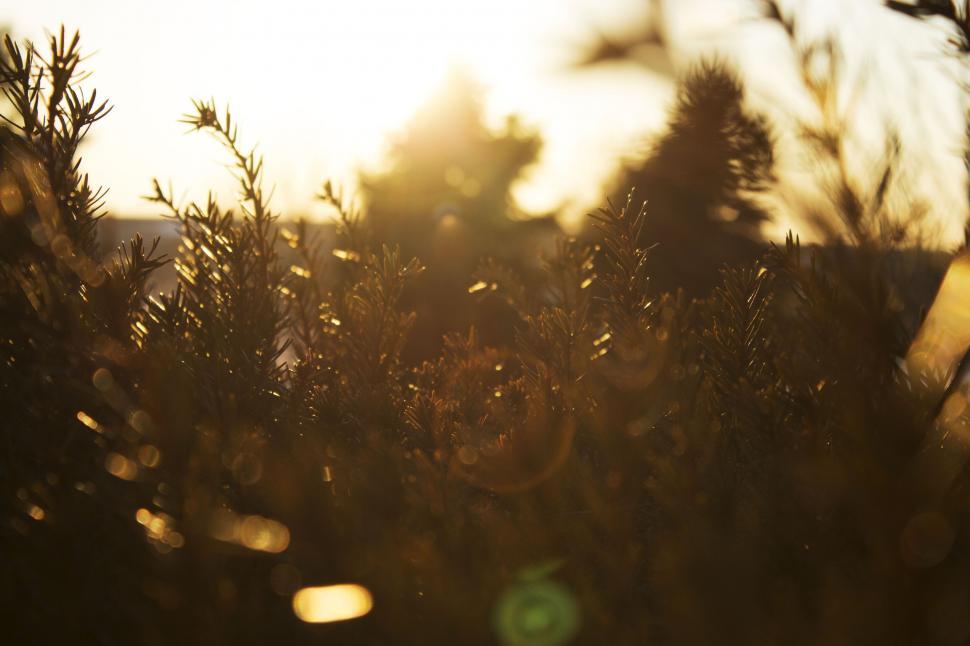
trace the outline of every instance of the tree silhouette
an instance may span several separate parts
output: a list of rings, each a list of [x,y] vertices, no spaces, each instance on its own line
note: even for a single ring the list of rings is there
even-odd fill
[[[509,222],[509,216],[517,210],[510,193],[512,184],[537,157],[541,144],[539,137],[523,128],[515,117],[509,117],[503,130],[495,131],[485,126],[479,86],[464,70],[456,69],[414,117],[389,152],[390,168],[382,173],[362,175],[361,182],[367,203],[370,224],[379,238],[398,241],[406,252],[425,250],[429,234],[445,221],[460,222],[477,233],[493,235]]]
[[[514,116],[508,118],[503,129],[495,130],[485,125],[480,87],[463,69],[455,69],[410,122],[389,150],[389,169],[380,173],[361,175],[361,185],[367,205],[367,220],[375,238],[400,247],[403,255],[421,257],[428,270],[413,286],[405,302],[422,314],[412,335],[408,356],[427,356],[438,348],[443,333],[465,329],[471,320],[469,312],[452,305],[466,293],[472,272],[487,255],[523,273],[535,268],[536,245],[548,245],[559,228],[553,217],[525,218],[511,196],[512,185],[536,159],[542,143],[538,135],[524,128]],[[492,340],[488,330],[483,330],[484,338]]]
[[[623,194],[632,189],[637,200],[647,200],[647,212],[640,240],[645,244],[657,244],[649,264],[655,287],[661,291],[684,287],[689,293],[704,294],[719,281],[718,270],[723,264],[733,264],[756,257],[761,249],[759,228],[770,216],[759,206],[756,197],[772,183],[774,159],[772,136],[766,120],[745,106],[743,85],[737,76],[720,62],[706,62],[691,70],[680,83],[666,132],[657,140],[645,161],[627,168],[620,174],[614,199],[622,200]]]

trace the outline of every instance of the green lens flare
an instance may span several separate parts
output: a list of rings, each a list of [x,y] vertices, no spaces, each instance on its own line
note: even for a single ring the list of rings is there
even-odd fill
[[[576,634],[580,625],[580,611],[572,595],[566,587],[552,580],[520,582],[507,589],[498,602],[494,615],[494,628],[501,643],[507,646],[555,646],[568,643]]]

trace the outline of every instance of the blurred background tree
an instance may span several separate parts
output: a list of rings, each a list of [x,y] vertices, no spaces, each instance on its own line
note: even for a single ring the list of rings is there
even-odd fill
[[[746,102],[744,85],[739,75],[722,59],[703,60],[683,73],[674,68],[671,46],[666,33],[665,3],[649,1],[650,18],[638,28],[617,36],[597,32],[575,63],[576,69],[588,69],[621,62],[635,62],[650,71],[675,80],[676,90],[665,128],[647,142],[644,154],[620,167],[606,193],[615,204],[622,204],[631,190],[636,202],[646,202],[647,208],[639,243],[656,246],[648,261],[652,287],[659,292],[681,289],[694,296],[706,295],[720,280],[719,270],[725,266],[748,262],[758,257],[766,247],[761,228],[772,217],[757,197],[774,183],[775,150],[769,121]]]
[[[538,134],[526,128],[513,116],[508,117],[502,129],[494,129],[485,124],[480,87],[467,71],[456,67],[392,144],[388,154],[386,170],[361,175],[362,192],[366,198],[370,223],[378,238],[399,240],[404,252],[428,250],[428,238],[445,219],[460,222],[476,234],[494,235],[509,224],[512,214],[522,215],[511,196],[511,187],[538,157],[542,142]]]
[[[720,281],[718,270],[725,265],[735,265],[755,259],[765,249],[760,227],[771,217],[756,199],[773,181],[774,154],[772,136],[766,119],[746,107],[743,86],[736,74],[720,62],[706,62],[691,70],[680,82],[666,132],[657,139],[645,160],[627,166],[618,175],[613,199],[621,202],[626,191],[633,190],[637,200],[645,200],[648,204],[641,244],[657,244],[648,264],[655,288],[663,292],[683,288],[690,294],[703,295]]]
[[[467,293],[470,275],[486,255],[523,274],[537,270],[537,249],[550,248],[559,228],[553,215],[528,215],[517,205],[512,194],[513,186],[538,158],[542,138],[510,115],[500,129],[486,124],[480,87],[467,71],[456,67],[390,147],[385,170],[361,174],[360,185],[367,208],[367,221],[376,239],[399,247],[405,256],[421,257],[428,271],[414,283],[404,303],[419,314],[406,356],[426,358],[438,350],[443,332],[467,329],[475,313],[454,305]],[[483,330],[486,341],[496,340],[489,330]]]

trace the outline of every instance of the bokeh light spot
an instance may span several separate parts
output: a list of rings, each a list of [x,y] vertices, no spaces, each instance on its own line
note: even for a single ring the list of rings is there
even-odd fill
[[[903,530],[900,541],[900,549],[903,560],[911,567],[921,569],[933,567],[941,563],[948,556],[956,537],[952,526],[948,519],[940,513],[935,511],[923,511],[910,518]]]
[[[373,599],[369,590],[357,584],[340,584],[327,586],[302,588],[293,597],[293,610],[298,618],[307,623],[324,623],[349,620],[364,616],[373,608]]]
[[[98,390],[105,392],[113,388],[114,384],[114,380],[109,370],[105,368],[99,368],[92,374],[92,383]]]
[[[108,454],[105,460],[105,468],[110,474],[123,480],[134,480],[138,473],[138,466],[132,461],[118,453],[113,452]]]

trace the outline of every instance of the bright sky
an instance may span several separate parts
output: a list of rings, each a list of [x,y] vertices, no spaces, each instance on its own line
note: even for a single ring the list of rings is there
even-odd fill
[[[525,208],[537,211],[563,206],[574,215],[596,205],[602,185],[619,160],[645,148],[645,135],[662,125],[672,86],[669,79],[631,65],[581,72],[564,69],[595,26],[611,33],[645,21],[647,0],[321,0],[227,1],[39,0],[0,7],[0,22],[11,26],[15,34],[42,41],[45,28],[80,28],[93,76],[90,83],[115,104],[114,112],[94,130],[84,157],[94,180],[110,187],[109,208],[118,215],[154,214],[155,208],[141,200],[153,176],[172,181],[178,194],[200,199],[211,185],[227,199],[234,189],[225,177],[223,152],[207,137],[187,135],[177,120],[194,96],[232,105],[244,142],[258,143],[265,157],[276,208],[290,215],[323,213],[311,198],[326,177],[352,186],[356,169],[378,165],[390,135],[399,129],[454,65],[464,65],[485,85],[488,115],[497,120],[513,111],[541,131],[547,144],[540,163],[516,191]],[[962,110],[944,70],[939,33],[879,9],[877,0],[791,0],[820,31],[833,24],[851,32],[849,41],[864,43],[862,56],[875,64],[856,71],[862,92],[893,93],[920,118],[908,120],[911,140],[949,142],[963,129]],[[681,67],[703,53],[718,50],[737,60],[750,78],[751,95],[767,109],[791,101],[784,79],[793,70],[778,30],[750,21],[745,0],[668,0],[662,3],[668,34],[676,46],[674,63]],[[922,147],[916,162],[918,182],[937,204],[947,239],[954,238],[965,209],[959,152],[949,145]]]

